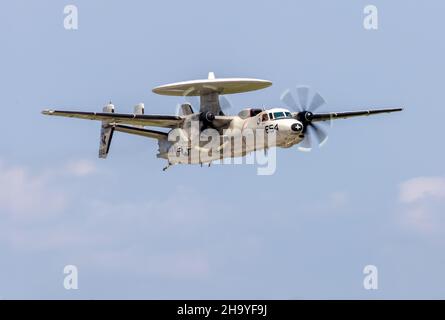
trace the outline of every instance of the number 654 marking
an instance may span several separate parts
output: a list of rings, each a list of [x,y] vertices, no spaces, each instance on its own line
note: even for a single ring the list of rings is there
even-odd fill
[[[266,126],[265,127],[265,131],[267,134],[270,133],[274,132],[274,130],[277,131],[279,131],[278,126],[278,124],[271,124]]]

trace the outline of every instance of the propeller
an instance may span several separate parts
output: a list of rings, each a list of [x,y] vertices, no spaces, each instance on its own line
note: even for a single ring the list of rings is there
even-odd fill
[[[310,88],[306,86],[297,86],[296,91],[298,99],[298,104],[297,102],[289,89],[285,90],[279,99],[289,108],[297,112],[296,119],[302,122],[304,138],[299,147],[299,150],[304,151],[310,151],[312,148],[312,136],[314,135],[320,147],[327,141],[328,137],[325,130],[321,124],[312,122],[314,117],[314,112],[326,103],[323,97],[317,92],[309,99]]]
[[[232,104],[230,100],[224,95],[220,95],[219,97],[220,107],[224,114],[226,114],[228,110],[232,107]]]

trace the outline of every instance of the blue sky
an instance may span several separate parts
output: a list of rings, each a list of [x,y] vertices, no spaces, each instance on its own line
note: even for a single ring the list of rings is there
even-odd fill
[[[445,68],[442,17],[445,6],[442,1],[228,1],[220,2],[198,1],[74,1],[16,1],[3,4],[0,12],[2,112],[0,152],[0,298],[22,298],[185,298],[305,298],[444,298],[445,196],[444,154],[440,131],[445,114],[441,97]],[[294,148],[277,150],[277,172],[272,176],[257,176],[255,166],[178,166],[162,173],[163,161],[156,158],[156,141],[116,133],[108,160],[97,160],[99,123],[44,117],[39,112],[46,107],[98,111],[111,99],[119,112],[130,112],[134,104],[144,101],[147,113],[172,114],[179,98],[153,95],[151,88],[165,83],[206,77],[210,70],[220,77],[253,77],[271,80],[274,86],[261,91],[231,96],[233,114],[245,106],[280,106],[280,93],[299,84],[310,85],[328,101],[323,111],[352,110],[367,107],[405,106],[404,113],[337,121],[329,131],[329,141],[321,148],[305,154]],[[72,3],[79,9],[79,30],[69,32],[63,28],[63,8]],[[370,32],[363,28],[363,8],[371,3],[379,9],[379,30]],[[379,268],[379,290],[363,290],[363,267],[371,263]],[[70,263],[79,269],[79,290],[65,290],[63,268]]]

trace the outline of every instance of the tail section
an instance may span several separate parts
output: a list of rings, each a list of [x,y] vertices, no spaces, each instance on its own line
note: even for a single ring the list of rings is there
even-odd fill
[[[101,132],[100,137],[99,158],[106,159],[109,151],[114,131],[114,126],[106,124],[102,124]]]
[[[193,109],[192,108],[191,104],[187,103],[185,103],[181,105],[180,110],[181,114],[187,116],[185,115],[190,115],[194,113]]]
[[[142,115],[144,114],[144,110],[145,108],[143,103],[141,103],[137,104],[134,108],[134,114],[137,115]],[[141,128],[145,128],[144,127],[143,125],[135,125],[135,127]]]
[[[109,152],[110,147],[113,136],[114,130],[115,130],[114,125],[112,125],[107,121],[102,121],[101,131],[100,136],[99,157],[99,158],[106,159]],[[103,112],[106,113],[114,113],[114,106],[111,102],[103,108]]]
[[[109,151],[113,136],[115,130],[120,131],[131,133],[139,134],[144,135],[136,130],[144,131],[144,125],[136,125],[131,127],[127,126],[120,126],[110,122],[111,121],[102,121],[102,124],[100,136],[99,158],[106,159]],[[144,115],[144,104],[139,102],[134,108],[134,115]],[[114,113],[114,106],[111,102],[103,108],[103,113]]]

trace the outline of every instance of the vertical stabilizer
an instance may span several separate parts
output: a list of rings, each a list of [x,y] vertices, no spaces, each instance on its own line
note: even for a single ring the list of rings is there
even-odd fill
[[[99,158],[106,159],[110,148],[110,147],[114,131],[114,125],[112,125],[107,121],[102,121],[102,123],[100,135]],[[114,106],[111,102],[103,108],[103,112],[106,113],[114,113]]]

